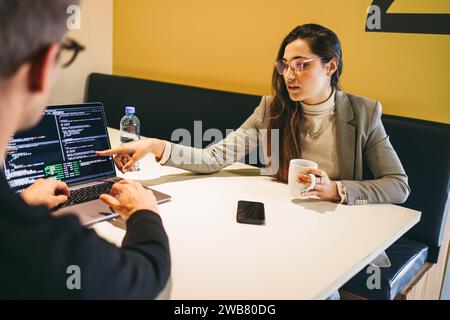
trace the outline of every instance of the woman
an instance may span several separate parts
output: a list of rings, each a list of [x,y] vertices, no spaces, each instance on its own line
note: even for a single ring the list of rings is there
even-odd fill
[[[339,80],[343,67],[341,45],[336,33],[322,26],[314,24],[306,24],[297,27],[289,33],[282,43],[278,53],[272,78],[273,97],[263,97],[260,104],[240,128],[220,142],[205,149],[197,149],[170,143],[159,139],[150,139],[129,144],[116,149],[98,152],[98,156],[116,155],[114,160],[118,168],[123,172],[130,170],[136,162],[148,153],[152,153],[160,163],[196,172],[205,173],[216,172],[230,163],[223,161],[224,155],[231,155],[236,160],[242,158],[237,149],[247,153],[251,151],[250,147],[240,148],[245,142],[248,129],[259,131],[269,128],[266,148],[271,151],[271,129],[279,129],[279,143],[280,149],[279,168],[273,175],[282,182],[287,180],[290,159],[301,158],[311,160],[319,164],[319,169],[310,168],[308,173],[314,174],[318,179],[314,190],[302,194],[306,196],[316,196],[324,200],[348,204],[385,203],[404,203],[410,192],[407,176],[395,151],[392,146],[381,122],[381,107],[380,102],[343,92],[339,87]],[[367,161],[375,180],[363,181],[363,161]],[[310,182],[310,176],[303,174],[298,174],[298,181]],[[189,155],[190,161],[174,161],[181,155]],[[202,161],[191,161],[198,158]]]

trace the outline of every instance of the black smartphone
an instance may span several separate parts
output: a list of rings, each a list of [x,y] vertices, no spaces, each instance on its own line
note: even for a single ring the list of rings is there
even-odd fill
[[[240,223],[256,225],[265,225],[265,216],[264,203],[259,202],[246,201],[242,200],[238,202],[237,213],[237,222]]]

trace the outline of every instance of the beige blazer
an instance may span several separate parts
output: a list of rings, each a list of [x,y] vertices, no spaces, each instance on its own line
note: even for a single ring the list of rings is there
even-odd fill
[[[347,190],[347,201],[348,205],[374,203],[401,203],[405,202],[410,192],[408,184],[408,178],[398,157],[389,140],[381,121],[382,108],[380,102],[341,91],[337,91],[335,97],[337,146],[340,168],[340,179]],[[272,97],[266,96],[262,100],[251,116],[245,121],[239,129],[230,134],[224,139],[204,149],[190,147],[177,144],[171,144],[170,158],[164,164],[199,173],[210,173],[215,172],[237,161],[256,148],[256,144],[252,142],[252,137],[248,135],[249,128],[257,132],[268,127],[268,113]],[[375,178],[369,181],[363,181],[363,160],[366,160]]]

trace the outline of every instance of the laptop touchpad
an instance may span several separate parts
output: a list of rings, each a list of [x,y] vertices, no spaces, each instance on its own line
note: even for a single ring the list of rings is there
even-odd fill
[[[98,222],[111,219],[117,216],[112,210],[109,206],[100,200],[91,201],[75,205],[63,208],[52,213],[56,217],[58,216],[71,214],[78,217],[82,225],[87,225]],[[107,213],[111,213],[110,217]]]

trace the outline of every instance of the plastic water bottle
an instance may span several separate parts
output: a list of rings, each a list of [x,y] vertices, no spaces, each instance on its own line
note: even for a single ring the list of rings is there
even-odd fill
[[[120,126],[120,138],[121,144],[127,143],[140,140],[140,123],[139,119],[135,116],[135,107],[127,106],[125,109],[126,115],[121,119]],[[132,171],[140,171],[138,162],[136,162]]]

